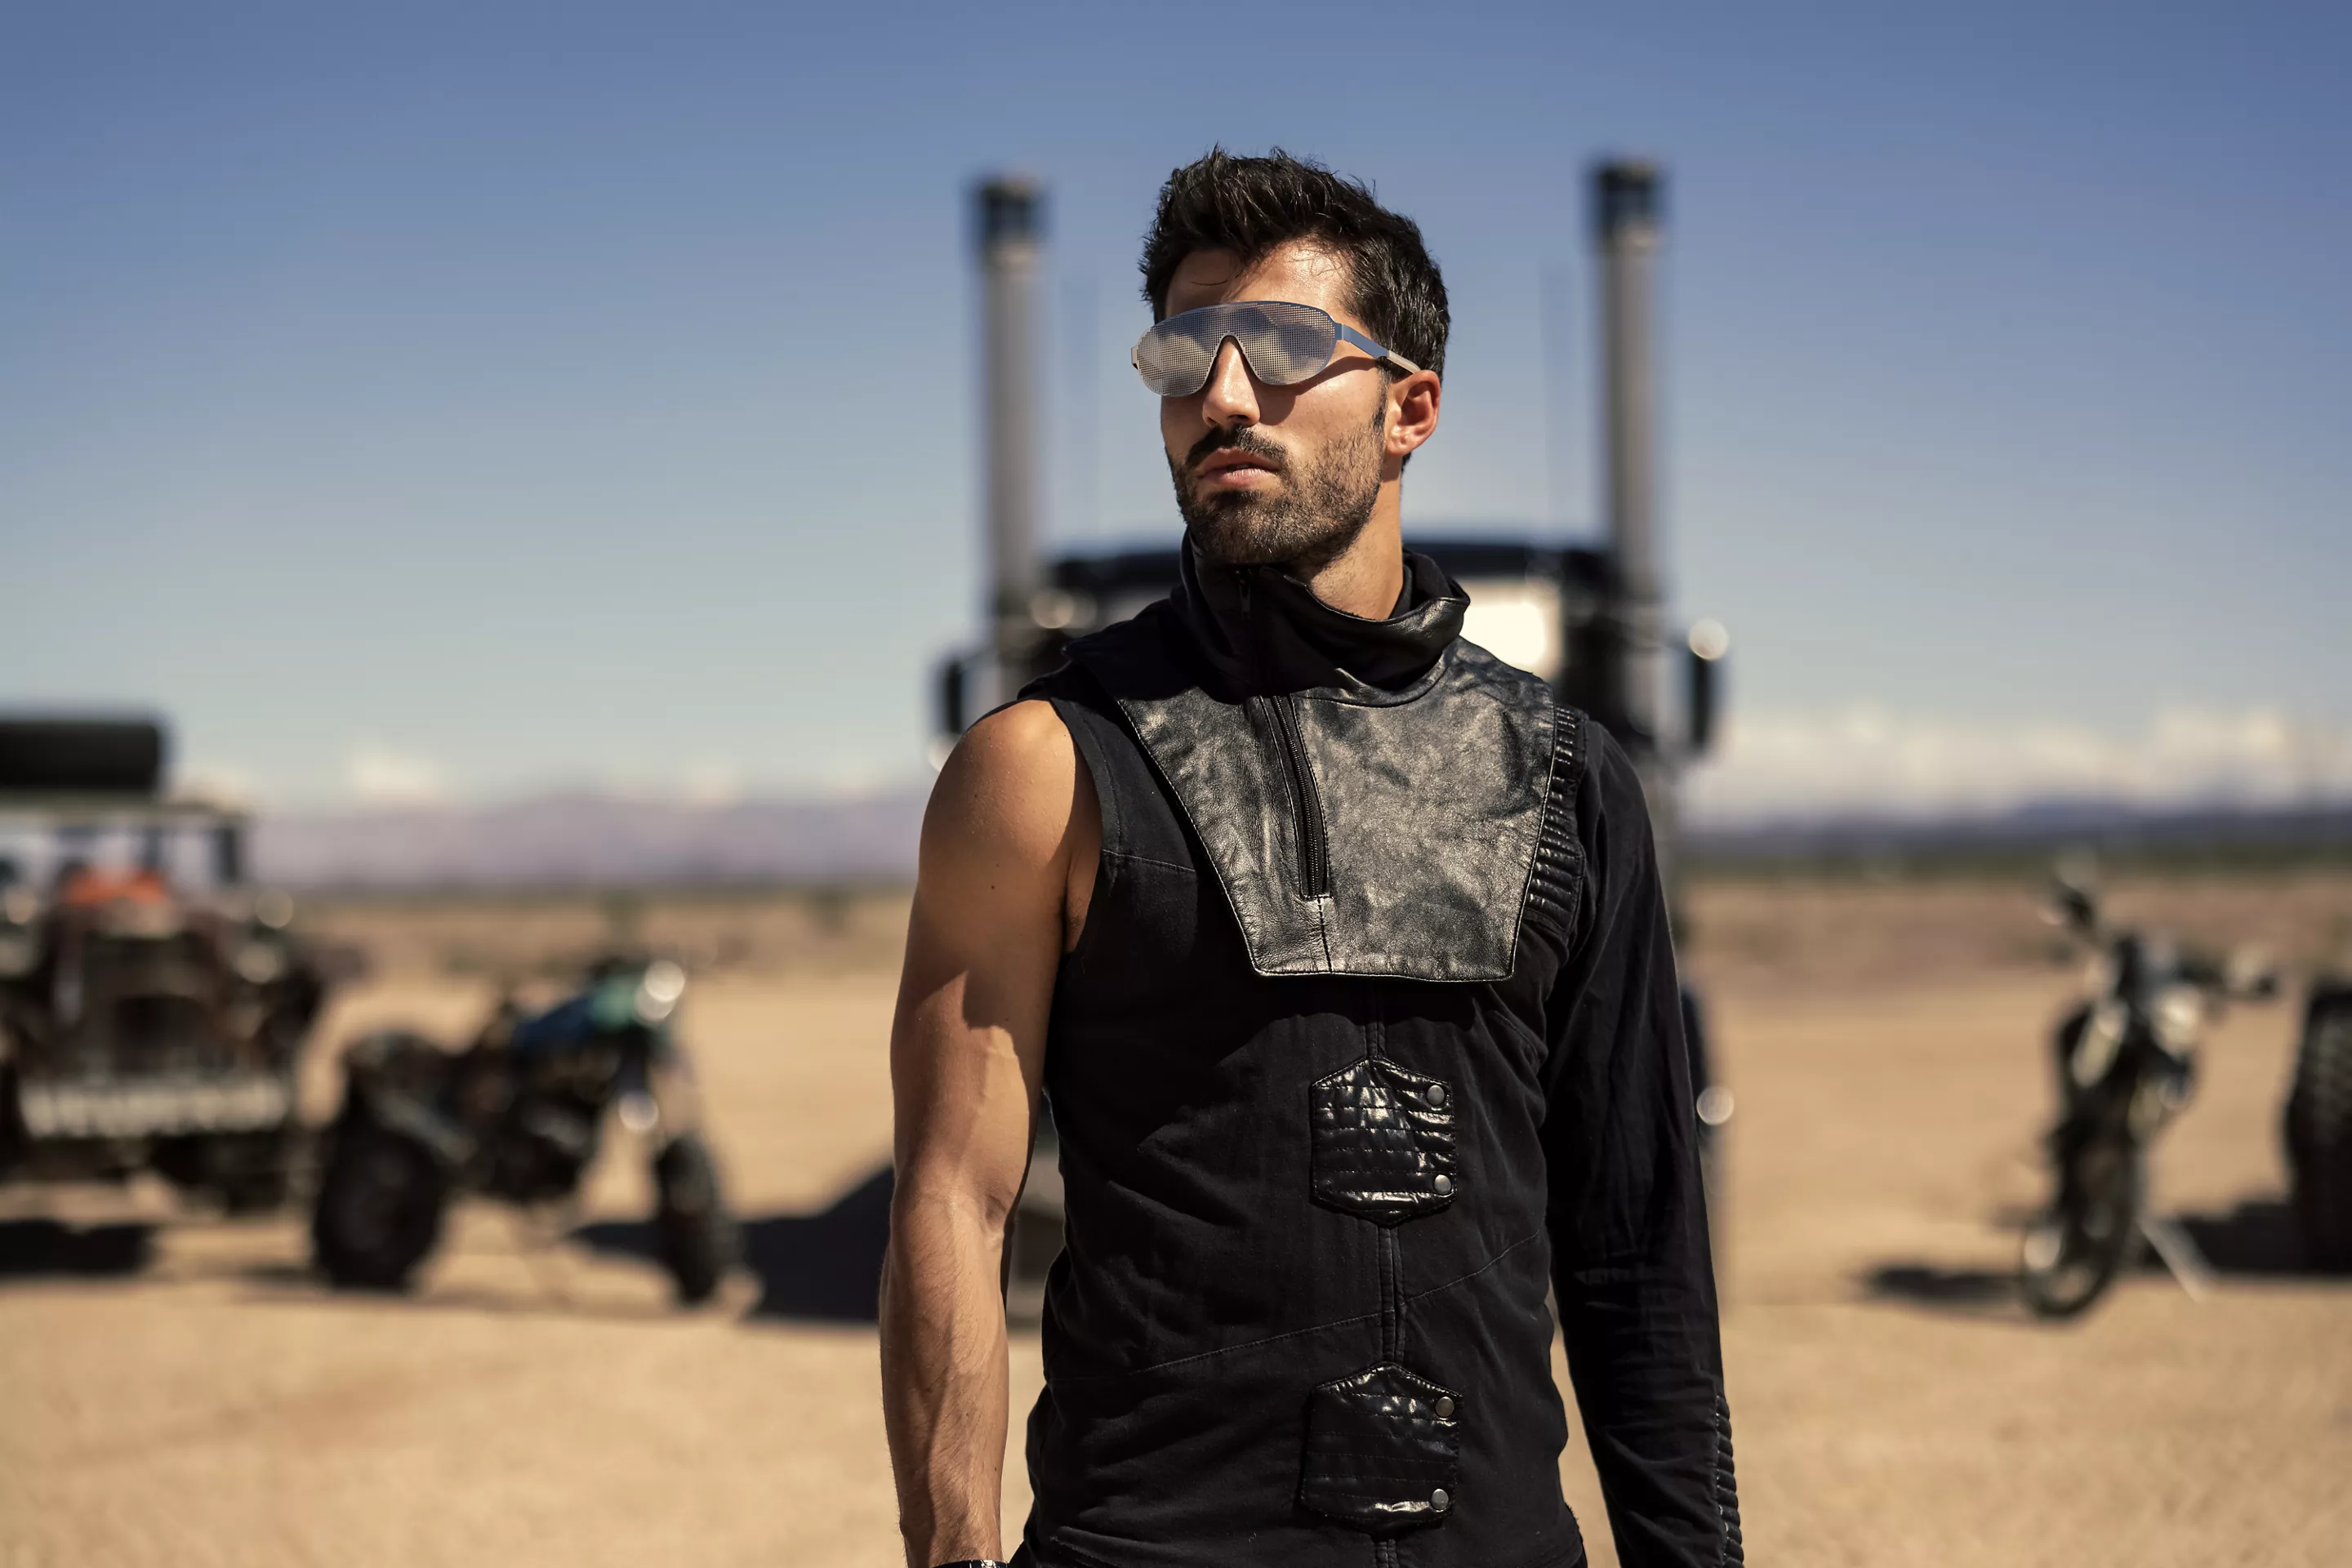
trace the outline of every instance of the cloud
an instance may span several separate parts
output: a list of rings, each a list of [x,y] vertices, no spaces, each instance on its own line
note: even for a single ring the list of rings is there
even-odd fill
[[[730,762],[712,760],[698,763],[685,770],[678,794],[682,804],[701,808],[719,808],[738,805],[745,797],[745,782],[741,770]]]
[[[205,800],[229,805],[250,804],[258,795],[256,776],[251,770],[235,763],[211,758],[196,758],[176,771],[175,793]]]
[[[352,749],[345,757],[345,781],[351,795],[359,802],[373,805],[409,806],[443,804],[448,796],[441,766],[429,758],[364,742]]]
[[[1757,713],[1734,717],[1717,759],[1693,773],[1687,799],[1694,817],[1716,825],[1860,814],[1923,817],[1990,815],[2042,800],[2101,801],[2156,809],[2211,805],[2270,807],[2352,800],[2352,732],[2298,722],[2270,708],[2229,712],[2187,708],[2161,710],[2138,733],[2116,733],[2078,724],[2046,722],[2003,727],[1961,725],[1859,707],[1830,714]]]

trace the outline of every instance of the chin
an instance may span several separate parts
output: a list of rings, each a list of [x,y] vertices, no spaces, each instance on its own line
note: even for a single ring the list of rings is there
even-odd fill
[[[1213,563],[1230,567],[1281,564],[1296,557],[1300,531],[1291,525],[1284,509],[1255,497],[1221,497],[1208,503],[1185,509],[1188,533],[1204,559]]]
[[[1221,566],[1289,566],[1328,561],[1346,550],[1360,531],[1368,517],[1310,517],[1285,502],[1269,498],[1222,498],[1218,504],[1185,509],[1188,533],[1206,562]]]

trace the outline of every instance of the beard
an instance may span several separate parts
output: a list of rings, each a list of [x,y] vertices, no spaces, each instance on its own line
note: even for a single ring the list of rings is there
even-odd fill
[[[1285,446],[1252,428],[1213,430],[1171,468],[1178,505],[1190,536],[1206,561],[1223,566],[1280,565],[1302,575],[1319,570],[1351,546],[1371,519],[1380,489],[1384,420],[1378,416],[1355,440],[1340,439],[1307,461],[1297,460]],[[1211,454],[1230,448],[1268,463],[1283,483],[1274,494],[1206,490],[1192,469]]]

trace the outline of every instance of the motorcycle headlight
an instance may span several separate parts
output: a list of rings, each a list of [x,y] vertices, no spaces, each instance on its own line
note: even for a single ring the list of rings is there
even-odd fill
[[[280,978],[286,972],[287,963],[283,950],[276,943],[261,942],[247,942],[239,948],[234,961],[235,969],[241,979],[255,986],[268,985]]]
[[[686,987],[687,977],[682,967],[670,960],[659,960],[646,966],[636,990],[635,1010],[637,1019],[647,1027],[655,1027],[666,1021],[674,1011]]]
[[[2203,995],[2195,986],[2177,984],[2165,987],[2156,998],[2152,1009],[2152,1020],[2158,1039],[2169,1052],[2181,1053],[2193,1047],[2204,1017],[2205,1007]]]

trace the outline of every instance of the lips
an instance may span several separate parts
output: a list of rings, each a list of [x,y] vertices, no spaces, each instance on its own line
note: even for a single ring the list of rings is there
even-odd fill
[[[1265,458],[1244,451],[1229,449],[1213,454],[1198,465],[1197,472],[1204,481],[1229,484],[1245,484],[1254,482],[1252,476],[1261,474],[1271,475],[1276,472],[1275,465]]]

